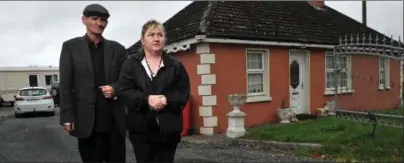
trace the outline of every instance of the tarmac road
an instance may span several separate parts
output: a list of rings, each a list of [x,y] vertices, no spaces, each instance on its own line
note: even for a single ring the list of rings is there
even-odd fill
[[[13,113],[13,107],[0,107],[0,121],[3,119],[7,118],[7,117],[12,115]]]
[[[0,162],[81,162],[77,147],[77,140],[64,132],[59,124],[58,111],[56,116],[38,116],[15,119],[12,114],[5,119],[0,120]],[[274,152],[264,151],[256,149],[244,149],[235,147],[225,146],[215,147],[207,145],[188,144],[184,143],[179,146],[176,157],[176,162],[307,162],[292,156]],[[127,162],[135,162],[133,151],[129,141],[127,141]],[[0,111],[5,110],[2,107]]]

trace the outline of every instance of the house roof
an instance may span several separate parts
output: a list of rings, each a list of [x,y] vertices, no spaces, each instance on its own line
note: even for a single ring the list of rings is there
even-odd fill
[[[273,41],[332,45],[337,45],[341,36],[348,34],[352,34],[365,33],[368,37],[368,33],[377,34],[381,36],[382,34],[343,14],[325,5],[323,10],[316,9],[306,1],[194,1],[176,14],[164,23],[167,35],[167,45],[172,43],[191,38],[193,38],[197,35],[206,35],[207,38],[221,38],[246,40]],[[137,51],[141,45],[139,40],[127,50],[132,51]]]

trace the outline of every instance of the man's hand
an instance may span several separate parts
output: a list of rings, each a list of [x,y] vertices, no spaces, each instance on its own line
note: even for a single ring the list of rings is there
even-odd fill
[[[153,107],[151,108],[158,111],[159,110],[163,108],[164,106],[165,108],[165,105],[162,100],[161,97],[161,95],[150,95],[148,99],[148,102],[149,106]]]
[[[111,86],[107,85],[103,86],[98,87],[102,90],[102,91],[104,95],[105,98],[112,98],[114,91],[114,90]]]
[[[75,124],[76,123],[66,123],[62,126],[64,126],[64,130],[67,132],[70,132],[74,130]]]

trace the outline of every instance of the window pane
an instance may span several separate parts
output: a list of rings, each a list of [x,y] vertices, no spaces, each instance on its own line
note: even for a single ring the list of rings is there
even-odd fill
[[[21,90],[19,93],[20,96],[39,96],[46,95],[47,91],[44,89],[24,89],[26,90]]]
[[[385,84],[385,77],[386,75],[384,69],[382,69],[381,71],[380,69],[379,78],[379,84]]]
[[[334,79],[335,81],[334,77],[334,73],[332,72],[327,72],[326,81],[327,81],[326,84],[326,88],[334,88]]]
[[[347,68],[347,57],[345,56],[340,56],[338,60],[338,63],[340,67],[338,68]]]
[[[263,92],[263,82],[264,84],[263,80],[264,79],[263,77],[263,73],[255,73],[253,74],[248,74],[248,93],[258,93]]]
[[[347,88],[347,80],[345,79],[341,80],[340,80],[339,84],[340,82],[340,86],[338,87],[343,87]]]
[[[334,88],[335,86],[334,84],[336,79],[334,77],[334,73],[332,72],[327,72],[326,78],[327,76],[326,88]],[[339,87],[347,87],[348,85],[347,80],[348,82],[348,77],[346,72],[341,72],[340,75],[340,77],[338,81],[339,85]]]
[[[248,53],[247,58],[247,68],[250,69],[262,69],[263,67],[262,63],[263,59],[263,57],[262,53]]]
[[[53,75],[53,80],[54,82],[58,82],[58,75]]]
[[[348,72],[348,56],[339,56],[337,62],[335,62],[334,57],[334,56],[329,55],[327,56],[326,57],[326,67],[327,71],[326,76],[326,88],[334,88],[337,81],[336,80],[334,77],[334,72],[333,72],[329,70],[334,68],[334,65],[332,64],[337,64],[338,66],[342,71],[341,70],[339,74],[338,85],[340,87],[347,87],[348,85],[348,77],[349,79]]]
[[[51,85],[52,83],[52,76],[50,75],[45,75],[45,84],[47,85]]]
[[[384,85],[385,83],[385,78],[383,77],[382,76],[379,80],[379,84]]]
[[[379,67],[379,68],[383,69],[385,66],[385,58],[380,58],[379,64],[380,62]]]
[[[326,56],[326,69],[333,69],[334,67],[334,57],[332,56]]]
[[[30,87],[34,87],[38,86],[38,76],[36,75],[29,75],[28,77],[29,81],[29,85]]]
[[[346,72],[342,72],[341,71],[340,76],[339,85],[340,83],[339,87],[347,87],[347,79],[348,77]]]

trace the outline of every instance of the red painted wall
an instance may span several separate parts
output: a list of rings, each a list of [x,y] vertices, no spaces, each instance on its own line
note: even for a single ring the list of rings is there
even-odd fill
[[[251,127],[267,123],[273,121],[278,121],[276,114],[277,109],[279,108],[283,99],[289,100],[289,47],[262,46],[227,44],[210,44],[211,53],[215,54],[216,63],[211,65],[211,72],[216,74],[216,84],[212,85],[212,94],[217,96],[217,106],[213,106],[213,114],[218,117],[218,127],[215,128],[215,133],[223,132],[227,129],[228,121],[226,114],[233,109],[227,100],[227,95],[234,93],[245,93],[247,88],[246,73],[246,48],[258,48],[269,49],[270,53],[269,61],[270,65],[270,91],[271,101],[251,103],[246,104],[240,108],[247,114],[245,121],[246,127]],[[342,108],[349,109],[363,109],[387,107],[398,106],[399,102],[398,98],[399,94],[399,61],[390,60],[390,77],[391,89],[382,91],[378,90],[378,58],[373,56],[355,55],[352,58],[352,74],[354,78],[352,82],[354,93],[338,95],[338,101]],[[314,115],[316,108],[324,107],[325,101],[334,99],[334,95],[325,95],[325,49],[308,49],[310,52],[310,111]],[[197,86],[201,84],[200,76],[197,73],[197,66],[200,62],[200,57],[196,53],[196,49],[193,45],[190,51],[176,53],[174,56],[181,60],[184,64],[190,77],[191,82],[192,106],[191,124],[197,133],[202,125],[202,121],[198,110],[201,105],[201,98],[198,94]],[[372,77],[372,80],[362,80],[357,76],[365,76]]]
[[[259,125],[273,121],[277,121],[276,111],[280,106],[283,99],[289,100],[289,47],[262,46],[223,44],[210,44],[211,52],[216,55],[216,64],[212,65],[212,70],[216,75],[217,84],[212,86],[212,90],[213,94],[217,95],[217,105],[214,111],[214,115],[218,116],[219,123],[216,132],[222,132],[226,130],[228,125],[226,113],[232,110],[227,98],[227,94],[238,93],[246,93],[246,48],[262,48],[271,50],[269,59],[270,67],[270,95],[273,101],[244,104],[241,108],[247,115],[245,122],[246,127],[250,127]],[[352,62],[352,75],[356,77],[352,81],[354,93],[340,95],[338,101],[342,108],[349,109],[355,109],[390,108],[394,106],[398,106],[399,85],[399,62],[394,60],[390,60],[390,78],[392,89],[382,91],[378,90],[378,58],[374,56],[354,55],[351,60]],[[319,49],[308,49],[310,53],[310,112],[314,115],[316,108],[324,107],[325,101],[334,99],[334,95],[325,95],[325,50]],[[373,80],[362,81],[356,76],[368,76],[373,78]]]
[[[192,46],[190,50],[186,51],[183,51],[173,54],[173,56],[182,61],[186,69],[190,79],[191,89],[191,120],[191,128],[193,128],[195,132],[199,133],[199,127],[202,126],[202,121],[200,117],[199,116],[199,107],[202,103],[201,98],[198,94],[198,87],[201,83],[201,78],[197,73],[197,66],[200,62],[199,56],[196,53],[196,47]]]

